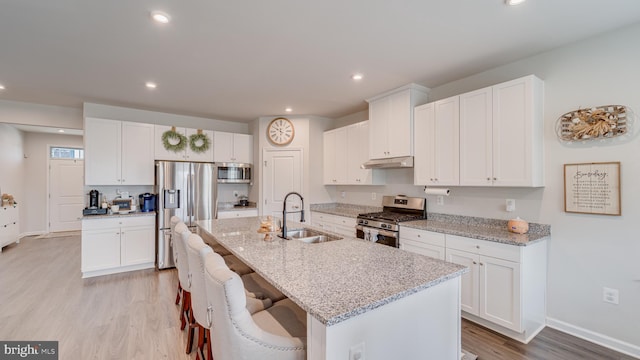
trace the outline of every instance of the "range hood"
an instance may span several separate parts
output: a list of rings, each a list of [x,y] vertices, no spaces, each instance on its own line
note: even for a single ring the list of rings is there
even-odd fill
[[[360,168],[367,169],[394,168],[413,168],[414,160],[414,156],[408,156],[404,157],[400,157],[383,159],[376,159],[370,160],[362,164]]]

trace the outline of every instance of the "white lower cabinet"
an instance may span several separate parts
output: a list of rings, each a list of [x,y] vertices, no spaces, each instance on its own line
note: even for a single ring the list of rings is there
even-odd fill
[[[444,260],[458,264],[470,269],[461,277],[461,308],[463,317],[522,342],[527,343],[545,326],[546,310],[546,270],[547,259],[546,240],[523,246],[512,245],[404,227],[400,228],[400,249]]]
[[[350,237],[356,237],[356,219],[354,218],[335,215],[317,212],[311,212],[311,222],[312,226],[319,227],[327,231]]]
[[[546,241],[541,241],[525,246],[510,245],[446,234],[446,257],[447,261],[468,267],[470,271],[462,276],[461,287],[461,296],[462,316],[522,342],[526,343],[545,327],[546,307]]]
[[[442,260],[445,260],[445,234],[434,232],[402,227],[400,230],[400,249],[428,256]]]
[[[83,219],[82,224],[82,260],[81,269],[83,278],[154,267],[155,260],[155,217],[151,216],[125,217],[91,219]]]
[[[19,242],[19,233],[18,210],[17,205],[10,205],[0,207],[0,252],[2,252],[2,247],[3,247],[15,242]]]
[[[250,210],[228,211],[220,211],[219,210],[217,219],[243,218],[244,217],[253,217],[258,216],[258,210],[256,209],[250,209]]]

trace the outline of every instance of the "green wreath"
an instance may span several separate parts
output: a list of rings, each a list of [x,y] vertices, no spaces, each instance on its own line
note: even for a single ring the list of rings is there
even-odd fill
[[[207,134],[199,132],[197,134],[193,134],[189,136],[189,145],[191,150],[196,153],[204,153],[210,148],[211,142]],[[198,143],[202,143],[199,146]]]
[[[176,152],[180,152],[185,150],[187,143],[187,137],[182,134],[178,133],[173,127],[172,129],[164,132],[162,136],[162,140],[164,148],[169,151]]]

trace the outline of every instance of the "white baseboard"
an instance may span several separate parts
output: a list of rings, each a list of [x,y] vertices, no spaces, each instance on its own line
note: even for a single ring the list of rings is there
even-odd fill
[[[630,356],[640,359],[640,346],[635,345],[583,328],[552,318],[547,318],[547,326],[554,329],[567,333],[574,336]]]
[[[26,232],[22,233],[19,235],[19,239],[21,239],[28,236],[42,235],[48,233],[45,231],[34,231],[30,232]]]

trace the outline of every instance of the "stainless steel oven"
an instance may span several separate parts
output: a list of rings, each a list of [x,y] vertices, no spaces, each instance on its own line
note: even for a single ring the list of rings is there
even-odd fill
[[[399,224],[404,221],[418,220],[426,218],[426,199],[422,198],[413,198],[402,195],[396,196],[383,196],[383,210],[380,212],[360,214],[357,219],[356,234],[357,238],[390,246],[399,247]]]
[[[356,225],[356,232],[357,238],[363,239],[367,241],[375,242],[386,245],[394,247],[399,247],[398,231],[391,231],[379,229],[361,225]]]

